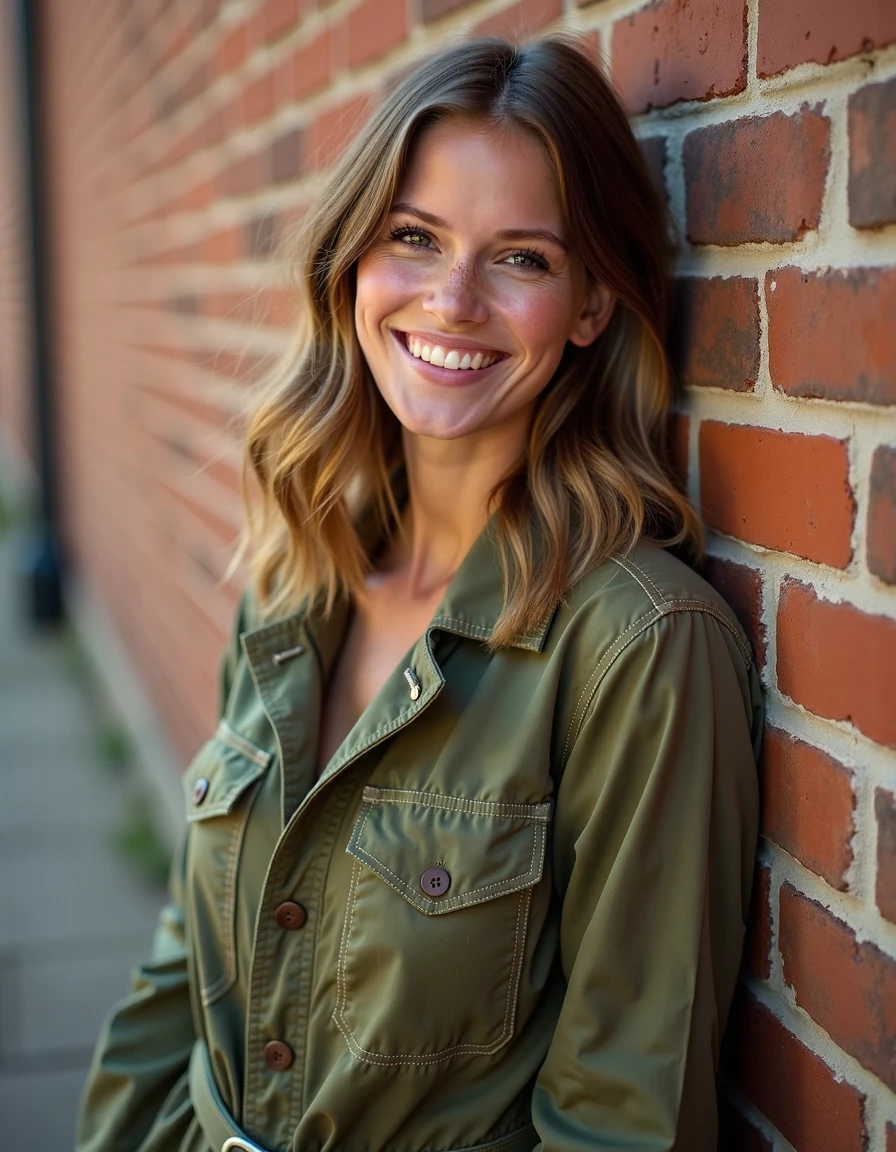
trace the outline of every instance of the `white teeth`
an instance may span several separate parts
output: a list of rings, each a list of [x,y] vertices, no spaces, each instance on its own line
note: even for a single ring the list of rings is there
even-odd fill
[[[475,370],[489,366],[499,359],[499,355],[479,352],[472,354],[468,351],[462,352],[456,349],[445,350],[441,345],[429,346],[414,335],[406,335],[405,340],[407,349],[414,357],[450,370]]]

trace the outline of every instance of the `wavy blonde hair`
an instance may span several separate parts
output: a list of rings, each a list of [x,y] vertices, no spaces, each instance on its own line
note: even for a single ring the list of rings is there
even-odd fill
[[[299,330],[286,362],[278,366],[250,420],[245,443],[244,494],[253,486],[244,541],[258,600],[265,614],[285,613],[314,598],[329,612],[337,596],[360,590],[370,565],[369,543],[358,532],[362,516],[373,522],[380,539],[397,528],[400,516],[392,481],[402,457],[400,427],[380,395],[360,350],[353,321],[355,262],[380,231],[397,191],[415,135],[436,121],[457,115],[519,125],[542,142],[554,166],[565,223],[588,274],[611,289],[617,300],[610,324],[592,347],[568,347],[552,380],[539,397],[524,459],[490,496],[504,576],[505,603],[491,638],[492,648],[504,646],[539,622],[586,572],[609,555],[629,552],[645,534],[664,544],[703,548],[700,521],[670,476],[666,444],[672,385],[665,347],[670,249],[667,213],[648,175],[639,147],[613,91],[594,65],[568,40],[553,37],[518,47],[498,39],[477,40],[432,57],[392,91],[346,153],[303,225],[292,255],[300,301]]]

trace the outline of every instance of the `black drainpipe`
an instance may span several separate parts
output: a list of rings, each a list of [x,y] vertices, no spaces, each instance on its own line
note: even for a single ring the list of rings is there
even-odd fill
[[[63,615],[62,580],[54,396],[49,265],[47,261],[49,232],[45,100],[47,89],[41,40],[41,17],[47,13],[39,0],[19,0],[23,76],[23,102],[27,159],[27,203],[32,293],[34,449],[39,479],[37,518],[25,560],[25,575],[29,590],[29,609],[32,622],[43,624],[59,622]]]

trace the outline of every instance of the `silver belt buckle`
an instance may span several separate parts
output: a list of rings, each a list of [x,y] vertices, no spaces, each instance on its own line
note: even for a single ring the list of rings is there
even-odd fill
[[[238,1137],[231,1137],[226,1141],[222,1147],[221,1152],[266,1152],[266,1150],[246,1139]]]

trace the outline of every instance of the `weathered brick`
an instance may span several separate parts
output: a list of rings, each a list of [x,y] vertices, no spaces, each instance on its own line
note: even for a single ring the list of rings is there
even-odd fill
[[[355,67],[379,56],[403,41],[408,34],[407,7],[405,0],[363,0],[358,6],[349,13],[347,20],[347,60],[349,67]]]
[[[819,599],[811,588],[795,580],[785,580],[781,589],[777,622],[777,677],[780,690],[809,711],[823,717],[851,723],[868,737],[882,744],[896,747],[896,632],[896,619],[864,613],[851,604]]]
[[[685,136],[683,154],[686,184],[687,237],[695,244],[735,245],[750,242],[779,242],[799,240],[805,233],[818,227],[830,155],[829,122],[818,110],[805,107],[793,116],[780,112],[760,117],[748,117],[698,129]]]
[[[881,446],[874,452],[870,478],[870,494],[867,527],[867,559],[869,569],[881,579],[890,584],[896,584],[896,448]]]
[[[855,798],[850,770],[822,750],[801,741],[781,730],[770,726],[766,730],[763,745],[761,768],[762,794],[762,832],[836,889],[843,890],[847,887],[846,876],[853,859],[852,838],[855,832]]]
[[[425,23],[431,23],[474,1],[472,0],[422,0],[422,18]]]
[[[772,1144],[744,1115],[726,1096],[719,1096],[719,1135],[718,1148],[724,1152],[774,1152]]]
[[[671,328],[673,336],[671,351],[678,376],[685,385],[711,386],[745,392],[754,390],[760,360],[758,283],[755,279],[740,277],[680,277],[675,286],[675,315]]]
[[[240,227],[232,227],[212,234],[204,238],[200,246],[202,259],[206,262],[217,263],[231,262],[242,258],[245,252],[245,244],[244,229]]]
[[[297,50],[291,60],[290,83],[288,88],[289,96],[295,100],[301,100],[326,84],[331,77],[332,65],[332,57],[331,34],[329,29],[325,29],[307,44]]]
[[[270,174],[273,184],[294,180],[298,177],[306,160],[306,132],[299,127],[286,132],[273,141],[270,147]]]
[[[896,1087],[896,961],[870,942],[859,942],[850,927],[786,882],[780,892],[778,943],[782,959],[785,982],[793,989],[797,1002],[831,1037],[844,1051],[848,1052],[892,1089]]]
[[[268,212],[251,220],[246,225],[246,251],[255,257],[262,258],[269,256],[275,248],[279,232],[279,219],[276,213]]]
[[[766,277],[766,299],[768,308],[770,373],[774,387],[791,395],[884,404],[896,404],[896,269],[867,268],[810,272],[791,266],[770,271]]]
[[[650,176],[655,187],[667,205],[669,201],[669,193],[665,178],[665,169],[667,150],[667,142],[664,136],[641,138],[638,142]]]
[[[561,16],[563,11],[563,0],[516,0],[512,4],[488,17],[475,26],[472,35],[477,36],[498,36],[507,38],[513,41],[522,41],[544,26]]]
[[[253,153],[233,162],[218,175],[217,184],[220,196],[233,197],[244,195],[256,189],[263,183],[264,175],[262,162],[259,156]]]
[[[325,167],[335,162],[344,151],[353,137],[372,112],[373,102],[369,96],[360,96],[348,100],[323,112],[311,126],[309,146],[309,154],[315,167]]]
[[[757,72],[761,76],[770,76],[805,62],[828,64],[857,54],[886,46],[896,40],[896,7],[887,0],[854,0],[850,3],[834,0],[759,0]]]
[[[240,24],[230,30],[221,41],[215,56],[215,69],[218,75],[225,75],[237,69],[244,61],[248,54],[248,38],[246,24]]]
[[[747,76],[747,8],[745,0],[734,0],[721,4],[716,0],[656,0],[638,11],[615,22],[612,34],[612,79],[630,113],[639,113],[685,100],[703,100],[735,93],[745,89]]]
[[[245,90],[243,96],[243,115],[244,123],[249,126],[271,115],[275,106],[275,96],[274,73],[268,71],[252,81]]]
[[[270,43],[283,36],[297,23],[299,16],[299,0],[267,0],[261,12],[263,36],[266,43]]]
[[[876,903],[882,915],[896,924],[896,796],[891,792],[878,787],[875,792],[875,811],[877,830],[877,856]]]
[[[849,462],[846,442],[822,436],[807,436],[754,427],[705,421],[700,426],[701,502],[706,525],[727,534],[762,546],[840,568],[846,567],[852,555],[851,538],[855,508],[848,477]]]
[[[723,1063],[730,1078],[799,1152],[837,1151],[862,1152],[867,1140],[864,1111],[864,1096],[848,1082],[838,1078],[826,1063],[802,1044],[778,1018],[741,989],[736,997],[725,1038]]]
[[[896,222],[896,78],[886,82],[867,85],[850,97],[848,117],[849,131],[849,178],[848,191],[850,224],[858,228],[873,228]]]
[[[760,571],[720,557],[708,556],[705,562],[705,574],[707,579],[719,592],[734,611],[745,630],[750,641],[757,667],[763,668],[766,660],[766,631],[762,618],[762,577]]]

